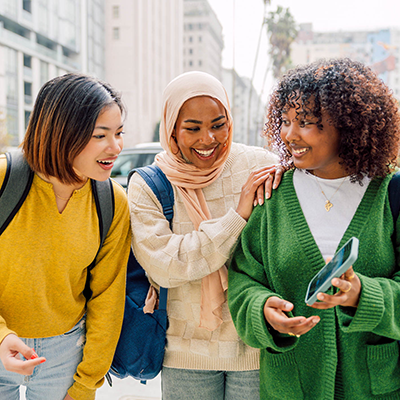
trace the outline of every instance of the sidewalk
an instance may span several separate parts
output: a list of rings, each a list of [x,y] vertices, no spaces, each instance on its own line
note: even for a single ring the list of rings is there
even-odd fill
[[[140,381],[131,378],[119,379],[115,377],[112,377],[113,385],[111,388],[106,381],[101,388],[97,390],[96,400],[161,400],[161,375],[159,374],[155,379],[148,381],[146,385],[141,384]]]
[[[122,380],[114,377],[112,377],[113,381],[113,385],[111,388],[106,381],[101,388],[97,390],[96,396],[96,400],[161,400],[161,380],[160,375],[158,377],[150,381],[148,381],[146,385],[141,384],[140,382],[131,378],[126,378]],[[23,389],[21,400],[25,400],[24,391]]]

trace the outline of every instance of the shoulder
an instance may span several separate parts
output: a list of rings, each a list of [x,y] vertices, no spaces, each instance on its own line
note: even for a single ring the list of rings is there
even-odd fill
[[[127,202],[127,195],[125,190],[119,183],[112,179],[111,180],[114,193],[115,201],[118,202]]]
[[[243,144],[237,143],[232,143],[231,152],[226,163],[228,168],[231,167],[233,168],[238,167],[242,169],[253,170],[265,166],[277,164],[279,161],[278,157],[273,153],[261,147],[252,146],[248,146]]]

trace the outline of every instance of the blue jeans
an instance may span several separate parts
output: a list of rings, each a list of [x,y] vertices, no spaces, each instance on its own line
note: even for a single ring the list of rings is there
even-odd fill
[[[66,395],[68,390],[74,382],[73,377],[76,371],[77,365],[81,362],[82,358],[83,349],[85,342],[85,318],[82,318],[71,330],[62,335],[47,338],[27,339],[21,338],[29,347],[34,348],[37,354],[46,358],[46,361],[35,368],[32,375],[26,376],[5,370],[0,361],[0,399],[9,400],[19,400],[19,386],[26,386],[26,400],[63,400]]]
[[[259,383],[259,371],[225,371],[195,370],[179,369],[163,367],[161,375],[162,400],[260,400]]]

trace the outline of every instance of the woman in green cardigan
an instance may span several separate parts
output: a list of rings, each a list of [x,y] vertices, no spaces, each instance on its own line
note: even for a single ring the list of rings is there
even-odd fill
[[[229,307],[239,335],[249,345],[261,349],[260,364],[261,398],[270,400],[325,399],[400,399],[400,369],[398,341],[400,337],[400,275],[398,257],[400,238],[393,234],[400,228],[400,223],[394,224],[388,197],[388,185],[397,162],[400,136],[400,121],[397,102],[389,89],[370,68],[347,59],[323,61],[294,69],[284,76],[273,93],[267,115],[266,133],[269,141],[280,153],[281,161],[291,167],[286,173],[279,188],[263,206],[257,206],[243,231],[229,271]],[[307,306],[304,301],[309,281],[351,236],[359,238],[359,256],[353,266],[340,277],[332,280],[332,286],[326,294],[320,293],[314,306]]]

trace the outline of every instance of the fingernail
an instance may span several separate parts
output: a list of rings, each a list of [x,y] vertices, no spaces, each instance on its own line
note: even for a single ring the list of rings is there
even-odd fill
[[[34,359],[38,358],[38,356],[34,349],[32,349],[34,352],[31,357],[30,359]]]
[[[255,199],[253,203],[254,208],[257,204],[257,200]]]
[[[277,184],[275,183],[273,183],[273,187],[272,185],[273,189],[275,189],[277,188]]]
[[[258,204],[261,205],[263,204],[263,202],[262,198],[259,198],[258,200]]]
[[[47,360],[45,359],[41,361],[40,360],[40,364],[45,362]]]
[[[265,195],[266,200],[268,200],[270,197],[270,193],[268,192],[266,192]]]
[[[317,319],[312,319],[312,321],[314,325],[318,323],[320,321]]]

